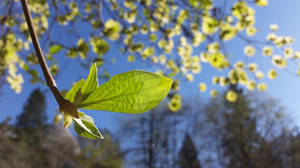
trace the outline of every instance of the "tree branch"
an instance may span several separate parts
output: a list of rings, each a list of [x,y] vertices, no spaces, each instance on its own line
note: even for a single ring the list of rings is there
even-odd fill
[[[76,106],[64,98],[59,91],[56,86],[56,83],[48,67],[42,51],[39,43],[38,38],[34,29],[31,16],[28,8],[28,4],[27,0],[21,0],[22,6],[26,21],[35,50],[37,58],[38,58],[40,66],[43,72],[47,85],[50,89],[56,100],[59,105],[60,111],[64,113],[68,113],[74,117],[79,118]]]
[[[46,82],[49,87],[53,86],[57,86],[56,85],[55,81],[51,74],[49,70],[46,62],[41,49],[40,46],[38,39],[33,26],[32,20],[28,7],[27,0],[21,0],[22,4],[22,6],[24,13],[25,17],[28,27],[32,40],[36,53],[36,55],[38,59],[42,70],[46,80]]]

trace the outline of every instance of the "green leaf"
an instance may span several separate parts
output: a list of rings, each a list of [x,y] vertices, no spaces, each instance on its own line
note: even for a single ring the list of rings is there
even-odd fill
[[[110,48],[109,44],[103,39],[101,38],[96,38],[94,37],[90,39],[90,44],[92,45],[93,49],[93,51],[97,54],[98,54],[99,57],[102,57],[102,55],[108,52]]]
[[[66,94],[65,99],[66,99],[73,103],[75,100],[76,95],[79,95],[77,94],[81,92],[77,92],[80,91],[80,90],[85,83],[84,79],[80,79],[82,80],[77,81],[73,86]]]
[[[199,8],[206,9],[208,7],[212,6],[212,0],[189,0],[190,5],[194,7]]]
[[[71,102],[75,104],[76,104],[84,99],[85,95],[86,96],[98,87],[97,71],[97,67],[96,64],[93,64],[93,66],[91,66],[89,75],[86,81],[83,79],[80,80],[75,83],[72,87],[66,94],[65,98]]]
[[[101,138],[102,139],[104,138],[98,129],[94,124],[94,123],[93,119],[89,116],[84,114],[83,112],[79,112],[79,119],[73,118],[74,122],[74,126],[75,130],[80,136],[91,139],[97,139]]]
[[[171,87],[172,83],[172,79],[152,73],[143,71],[130,71],[130,72],[119,74],[113,77],[107,82],[100,86],[84,98],[81,102],[77,104],[77,107],[86,109],[107,111],[129,113],[142,113],[147,111],[153,108],[159,104],[167,95]]]
[[[59,52],[63,47],[59,45],[54,45],[50,47],[49,50],[49,54],[53,55]]]
[[[96,64],[93,64],[90,69],[89,75],[86,81],[81,90],[82,95],[87,94],[93,91],[98,87],[98,83],[97,68]]]

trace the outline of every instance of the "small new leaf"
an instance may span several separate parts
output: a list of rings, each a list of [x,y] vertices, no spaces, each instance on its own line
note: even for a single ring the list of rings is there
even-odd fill
[[[74,126],[75,130],[80,136],[91,139],[96,139],[100,138],[102,139],[104,138],[98,129],[94,124],[93,120],[90,116],[86,115],[82,112],[79,112],[79,119],[73,118],[74,122]]]
[[[90,69],[89,75],[81,90],[81,94],[87,94],[95,90],[98,86],[97,68],[96,64],[93,64]]]
[[[76,95],[78,95],[78,91],[79,93],[81,89],[84,85],[85,83],[85,81],[86,80],[82,79],[78,81],[73,85],[73,86],[66,94],[65,98],[71,102],[74,103]]]
[[[62,49],[63,49],[63,47],[59,45],[54,45],[50,47],[49,50],[49,54],[52,55],[56,54],[57,53]]]

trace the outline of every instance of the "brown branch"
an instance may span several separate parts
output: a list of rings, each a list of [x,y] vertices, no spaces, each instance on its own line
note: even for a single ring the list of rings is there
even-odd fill
[[[77,110],[77,108],[75,105],[64,98],[59,91],[56,86],[56,83],[48,67],[42,51],[39,43],[38,38],[34,29],[31,16],[28,8],[28,4],[27,0],[21,0],[22,6],[26,21],[30,34],[34,48],[35,48],[36,55],[39,61],[39,63],[43,72],[47,85],[50,89],[56,100],[59,105],[59,108],[61,112],[66,113],[73,116],[74,117],[79,118]]]
[[[102,16],[102,8],[103,0],[99,0],[98,5],[98,11],[97,11],[100,23],[101,27],[104,23]]]

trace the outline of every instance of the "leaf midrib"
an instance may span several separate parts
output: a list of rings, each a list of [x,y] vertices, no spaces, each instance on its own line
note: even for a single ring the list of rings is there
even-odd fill
[[[86,106],[88,106],[102,102],[112,100],[119,97],[128,96],[136,94],[136,92],[131,92],[133,93],[129,93],[121,95],[122,94],[118,95],[104,99],[102,99],[92,102],[83,104],[79,104],[78,107],[78,108],[82,108]],[[158,86],[162,86],[167,84],[167,82],[165,82],[160,85]],[[148,88],[144,88],[143,90],[147,90],[151,88],[152,87],[146,87]]]

